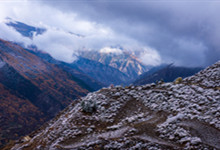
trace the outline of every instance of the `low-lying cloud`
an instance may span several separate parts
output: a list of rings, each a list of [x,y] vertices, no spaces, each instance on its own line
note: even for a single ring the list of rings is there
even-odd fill
[[[1,2],[0,11],[0,21],[3,21],[5,17],[10,17],[14,19],[34,26],[47,28],[47,32],[42,35],[35,36],[33,40],[22,37],[12,29],[0,23],[0,27],[5,31],[0,33],[0,37],[10,40],[22,41],[28,44],[32,43],[36,45],[41,49],[49,53],[56,58],[68,62],[75,60],[78,50],[99,50],[103,48],[119,45],[129,50],[143,50],[142,54],[140,58],[148,65],[157,65],[161,63],[173,63],[177,65],[192,66],[204,66],[209,65],[220,59],[220,46],[219,42],[220,30],[220,19],[218,15],[220,12],[220,3],[215,1],[211,2],[206,0],[200,1],[179,1],[181,0],[171,1],[162,0],[154,1],[132,1],[128,0],[112,1],[89,1],[85,0],[79,1],[67,1],[63,0],[51,1],[26,1],[20,2]],[[70,33],[80,34],[79,36]]]
[[[81,19],[76,13],[72,12],[64,12],[58,9],[39,3],[36,1],[24,1],[19,3],[10,1],[8,2],[2,3],[1,7],[0,26],[2,31],[0,34],[0,38],[4,39],[18,42],[22,42],[26,46],[33,44],[37,46],[41,50],[45,51],[55,58],[67,62],[73,62],[77,57],[77,52],[81,50],[99,50],[108,47],[118,45],[122,46],[129,50],[134,50],[140,47],[145,47],[135,40],[114,31],[109,27],[100,23],[95,22]],[[5,25],[5,23],[7,16],[15,20],[20,21],[33,26],[48,29],[44,34],[36,35],[31,39],[21,36],[16,30],[9,26]],[[146,64],[151,65],[151,61]]]

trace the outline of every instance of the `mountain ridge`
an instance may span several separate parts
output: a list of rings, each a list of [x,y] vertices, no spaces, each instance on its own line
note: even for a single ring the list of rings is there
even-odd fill
[[[176,149],[220,149],[220,119],[219,115],[220,105],[220,61],[215,64],[201,71],[195,75],[187,78],[179,83],[171,83],[149,84],[138,86],[129,86],[124,88],[120,86],[114,87],[104,88],[96,92],[90,93],[86,96],[76,101],[70,105],[56,117],[34,134],[30,136],[30,139],[23,142],[18,142],[11,145],[14,149],[20,149],[24,150],[29,149],[102,149]],[[96,108],[96,111],[86,111],[85,103],[87,107]]]
[[[147,71],[148,71],[149,66],[144,65],[140,60],[129,52],[128,52],[124,49],[120,49],[120,53],[116,53],[112,52],[106,53],[102,52],[102,48],[100,51],[85,51],[79,52],[79,56],[92,60],[102,63],[102,64],[110,66],[117,69],[127,75],[130,79],[131,80],[135,79],[137,76]]]
[[[191,76],[203,69],[204,68],[198,67],[194,68],[188,67],[175,66],[172,64],[168,65],[156,67],[153,67],[152,69],[138,77],[133,83],[135,85],[140,85],[152,83],[156,83],[156,82],[161,80],[165,82],[171,82],[175,80],[176,78],[180,77],[185,78],[189,76]]]

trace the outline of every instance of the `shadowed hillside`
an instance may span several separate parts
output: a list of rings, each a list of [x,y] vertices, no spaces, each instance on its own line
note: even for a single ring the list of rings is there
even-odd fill
[[[171,63],[171,65],[158,67],[154,68],[153,68],[147,72],[141,75],[133,84],[136,85],[142,85],[152,83],[156,83],[158,81],[163,80],[165,82],[171,82],[175,80],[176,78],[180,77],[184,78],[193,75],[201,70],[202,70],[202,68],[198,68],[182,67],[173,66]]]
[[[47,120],[51,119],[55,115],[69,104],[75,99],[80,97],[93,90],[92,88],[82,81],[74,76],[70,73],[62,69],[56,65],[45,61],[39,57],[29,52],[18,45],[0,39],[0,74],[1,96],[0,103],[1,101],[0,109],[1,117],[0,124],[0,128],[1,132],[0,137],[1,144],[5,143],[10,139],[17,139],[18,137],[28,133],[40,125]]]

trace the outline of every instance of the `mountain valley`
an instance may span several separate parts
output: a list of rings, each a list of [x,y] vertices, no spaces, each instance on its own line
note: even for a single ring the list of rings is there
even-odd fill
[[[96,92],[90,93],[86,96],[75,101],[52,120],[38,130],[29,136],[28,140],[14,142],[6,148],[10,147],[15,150],[20,149],[24,150],[33,149],[111,149],[187,149],[220,149],[220,118],[219,114],[220,108],[220,61],[198,73],[181,81],[155,84],[153,83],[140,86],[130,86],[124,87],[118,86],[114,87],[104,88]]]
[[[32,26],[24,22],[16,21],[8,17],[0,25],[8,27],[13,36],[19,36],[24,42],[0,38],[0,149],[7,150],[39,150],[98,149],[149,149],[153,150],[184,149],[220,149],[220,61],[206,68],[200,67],[189,67],[195,64],[181,66],[168,63],[173,61],[162,60],[162,54],[153,47],[147,47],[137,46],[124,44],[115,44],[109,41],[105,46],[98,42],[105,41],[105,34],[112,30],[98,30],[94,33],[86,32],[80,32],[85,24],[81,22],[82,26],[77,30],[73,24],[71,28],[44,24],[28,21]],[[100,34],[101,40],[95,37]],[[94,27],[100,28],[94,23]]]

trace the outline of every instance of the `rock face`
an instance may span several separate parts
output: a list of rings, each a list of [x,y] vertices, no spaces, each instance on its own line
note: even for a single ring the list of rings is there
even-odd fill
[[[91,90],[89,86],[68,72],[62,69],[56,65],[45,61],[39,57],[29,52],[18,45],[0,39],[0,87],[1,91],[0,100],[0,147],[10,139],[15,139],[20,136],[28,133],[47,120],[48,120],[55,116],[59,111],[63,109],[68,105],[75,99],[85,95]]]
[[[89,93],[87,96],[77,100],[70,105],[55,118],[33,134],[29,135],[30,139],[23,142],[19,141],[11,145],[14,150],[23,149],[21,150],[38,149],[97,149],[165,149],[220,149],[220,61],[213,65],[193,76],[185,79],[180,84],[169,83],[157,84],[149,84],[140,86],[118,87],[105,88],[93,93]],[[91,108],[96,108],[86,112],[83,107],[88,104],[91,104]]]
[[[148,67],[146,66],[139,60],[133,55],[131,53],[124,51],[126,50],[120,50],[119,48],[120,52],[121,53],[110,52],[108,53],[100,51],[101,52],[95,51],[88,51],[80,52],[80,56],[84,57],[85,58],[99,62],[105,65],[110,66],[122,72],[128,76],[130,80],[135,79],[140,75],[145,72],[148,71]]]

